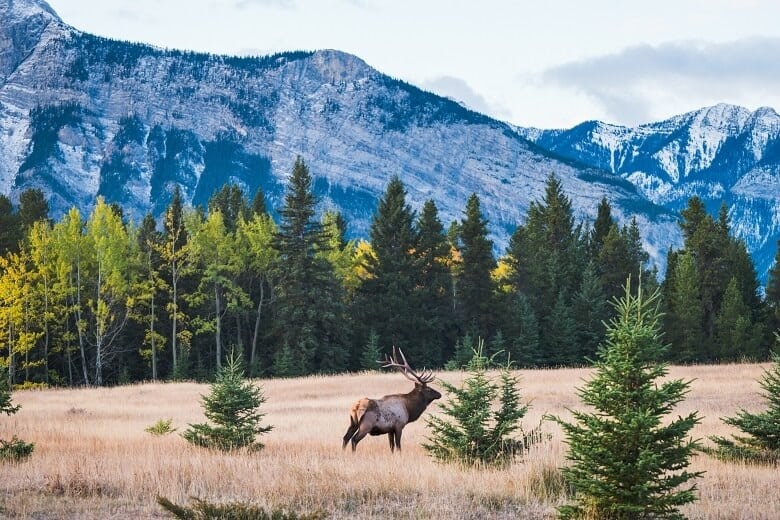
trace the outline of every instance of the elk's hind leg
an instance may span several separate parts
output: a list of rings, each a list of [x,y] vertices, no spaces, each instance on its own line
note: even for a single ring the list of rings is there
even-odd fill
[[[350,424],[343,438],[343,442],[342,449],[345,449],[348,443],[358,429],[358,424],[353,417],[350,417]]]

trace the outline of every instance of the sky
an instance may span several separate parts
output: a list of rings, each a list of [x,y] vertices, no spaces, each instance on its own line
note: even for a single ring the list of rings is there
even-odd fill
[[[567,128],[589,119],[630,126],[659,120],[721,102],[744,106],[752,110],[764,105],[780,110],[780,3],[775,0],[514,0],[47,0],[64,22],[81,30],[103,36],[173,48],[236,55],[263,55],[282,51],[336,49],[356,55],[381,72],[457,100],[475,110],[516,125],[543,128]]]

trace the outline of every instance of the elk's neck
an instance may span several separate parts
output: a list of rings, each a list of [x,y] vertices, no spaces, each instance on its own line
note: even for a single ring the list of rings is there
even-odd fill
[[[409,417],[408,421],[412,422],[418,419],[423,412],[427,407],[429,403],[420,391],[415,389],[407,394],[405,394],[407,407],[407,412]]]

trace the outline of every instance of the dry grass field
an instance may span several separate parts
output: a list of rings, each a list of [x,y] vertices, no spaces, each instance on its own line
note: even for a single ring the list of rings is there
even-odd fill
[[[263,438],[267,448],[257,453],[222,454],[190,446],[178,434],[190,423],[204,421],[199,398],[209,387],[192,383],[146,384],[115,388],[14,392],[13,399],[23,407],[16,415],[0,418],[0,438],[8,439],[13,434],[36,445],[32,457],[22,464],[0,464],[0,518],[44,519],[169,518],[154,501],[158,494],[184,504],[193,496],[217,502],[247,501],[264,506],[326,511],[330,518],[475,518],[554,518],[555,507],[564,500],[557,468],[564,463],[565,446],[560,430],[550,422],[543,423],[552,440],[538,446],[522,460],[502,470],[466,469],[434,463],[420,446],[427,433],[423,418],[404,429],[402,453],[390,454],[385,436],[364,438],[355,454],[341,450],[341,438],[348,424],[348,408],[355,398],[407,391],[411,385],[400,374],[362,374],[260,382],[267,397],[265,423],[274,424],[274,430]],[[780,470],[723,463],[699,454],[692,469],[707,471],[698,484],[700,500],[683,511],[691,519],[780,519]],[[718,419],[740,409],[763,410],[757,381],[766,365],[672,367],[670,377],[693,380],[691,393],[678,410],[682,415],[696,408],[704,418],[693,436],[727,435],[733,432]],[[581,406],[575,390],[589,374],[587,369],[520,370],[522,396],[533,405],[523,424],[530,429],[547,413],[567,416],[566,408]],[[156,438],[143,430],[161,419],[170,419],[180,432]],[[460,373],[440,373],[441,379],[457,384],[464,375]],[[438,413],[435,404],[427,413]]]

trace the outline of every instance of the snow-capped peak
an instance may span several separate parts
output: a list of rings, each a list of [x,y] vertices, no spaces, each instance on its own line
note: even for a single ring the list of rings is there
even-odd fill
[[[57,14],[45,0],[0,0],[0,20],[3,20],[2,25],[8,27],[15,24],[32,18],[41,17],[50,20],[62,21]]]

